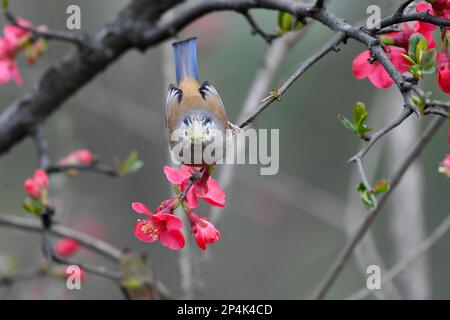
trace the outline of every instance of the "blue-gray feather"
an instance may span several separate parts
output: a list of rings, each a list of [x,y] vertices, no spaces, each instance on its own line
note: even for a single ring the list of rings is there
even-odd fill
[[[190,77],[195,79],[199,81],[197,62],[196,47],[196,38],[194,37],[183,41],[172,43],[175,62],[176,74],[177,83],[180,83],[181,79],[185,77]]]

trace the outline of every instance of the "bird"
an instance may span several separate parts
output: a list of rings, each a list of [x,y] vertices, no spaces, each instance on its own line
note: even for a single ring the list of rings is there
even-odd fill
[[[165,101],[165,123],[171,152],[175,154],[175,159],[180,159],[183,164],[194,166],[200,166],[205,165],[205,157],[197,158],[193,156],[194,149],[199,146],[203,153],[204,148],[214,142],[219,134],[226,138],[228,130],[233,126],[229,121],[221,98],[218,92],[210,82],[206,81],[200,82],[197,63],[197,38],[193,37],[182,41],[175,42],[172,44],[176,76],[176,84],[170,84],[167,93]],[[190,148],[192,157],[186,158],[182,149],[180,153],[181,146]],[[178,144],[179,148],[175,148]]]

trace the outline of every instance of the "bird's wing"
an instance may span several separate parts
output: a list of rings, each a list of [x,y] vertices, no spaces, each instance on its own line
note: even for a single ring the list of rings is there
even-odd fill
[[[225,109],[222,101],[219,95],[219,94],[212,84],[208,83],[210,82],[204,81],[206,82],[203,82],[199,89],[199,91],[202,96],[205,100],[210,100],[208,99],[216,100],[217,104],[220,108],[222,113],[225,114]]]
[[[166,128],[168,124],[168,122],[169,114],[170,110],[175,104],[179,104],[181,100],[183,92],[183,91],[172,84],[170,84],[168,90],[166,97],[165,104],[164,112]]]

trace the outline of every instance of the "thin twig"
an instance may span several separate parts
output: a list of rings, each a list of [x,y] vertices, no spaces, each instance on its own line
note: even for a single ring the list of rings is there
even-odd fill
[[[252,113],[245,117],[243,121],[238,125],[241,129],[252,123],[257,116],[272,103],[280,98],[293,84],[299,77],[324,56],[331,51],[337,51],[337,46],[347,38],[343,33],[337,33],[321,48],[314,54],[302,63],[294,73],[284,82],[282,86],[278,89],[270,96],[261,103]]]
[[[8,11],[5,11],[5,16],[8,21],[15,26],[27,31],[31,32],[35,38],[44,38],[48,40],[56,40],[69,43],[74,44],[79,48],[83,48],[87,46],[87,41],[83,37],[78,35],[74,33],[65,32],[61,31],[48,31],[40,30],[31,26],[27,26],[20,23],[15,15]]]
[[[119,176],[119,172],[114,168],[101,165],[97,163],[86,165],[73,164],[63,165],[51,165],[47,167],[46,171],[48,174],[59,173],[70,171],[83,171],[99,173],[107,176],[114,177]]]
[[[397,127],[410,116],[414,112],[408,108],[404,108],[399,116],[391,122],[384,127],[380,129],[374,133],[368,136],[369,142],[355,155],[348,162],[356,162],[359,171],[363,182],[367,190],[372,190],[371,184],[367,180],[362,163],[363,158],[379,139]]]
[[[246,19],[252,28],[252,33],[260,35],[268,44],[271,44],[273,40],[277,38],[279,36],[275,34],[269,34],[267,33],[260,27],[251,14],[248,10],[244,10],[243,12],[242,10],[242,14]]]
[[[386,193],[382,194],[379,200],[378,205],[374,210],[370,211],[356,232],[347,242],[332,265],[329,271],[323,279],[314,295],[314,299],[323,299],[340,274],[350,257],[355,247],[356,247],[372,224],[386,201],[395,189],[408,168],[421,153],[429,141],[445,121],[445,119],[438,117],[428,126],[398,169],[393,175],[390,180],[390,188]]]

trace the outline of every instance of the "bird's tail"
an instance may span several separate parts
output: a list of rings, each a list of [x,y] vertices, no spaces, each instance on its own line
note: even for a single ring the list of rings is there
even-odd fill
[[[176,70],[176,75],[177,83],[180,83],[183,78],[188,77],[193,78],[199,82],[197,63],[196,48],[196,37],[190,38],[180,42],[176,42],[172,44],[174,57]]]

